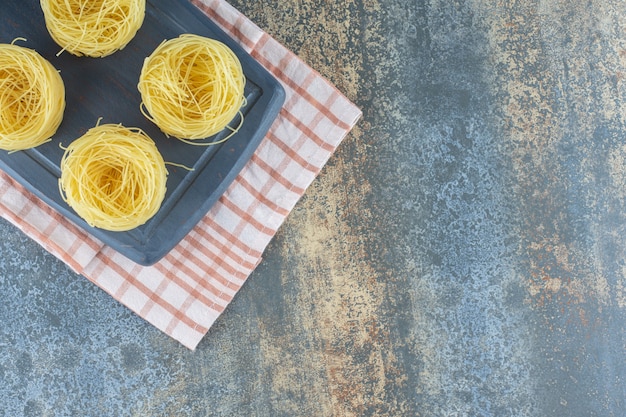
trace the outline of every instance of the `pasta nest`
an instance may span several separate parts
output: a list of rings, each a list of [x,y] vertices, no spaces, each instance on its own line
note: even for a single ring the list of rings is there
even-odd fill
[[[134,37],[141,26],[145,16],[146,0],[40,0],[40,4],[44,14],[45,23],[49,33],[56,43],[63,48],[61,52],[66,51],[77,56],[104,57],[124,48]]]
[[[182,139],[196,140],[210,137],[226,128],[239,112],[245,101],[244,92],[245,78],[241,64],[234,52],[224,44],[216,40],[192,34],[184,34],[176,38],[165,41],[155,49],[145,60],[140,74],[138,88],[142,97],[141,112],[167,135]]]
[[[56,132],[63,118],[65,107],[65,88],[62,78],[52,64],[35,51],[27,48],[12,44],[0,44],[0,148],[9,151],[16,151],[34,147],[48,141]]]
[[[91,226],[112,231],[127,231],[143,224],[157,213],[165,196],[167,172],[164,161],[154,142],[141,129],[112,124],[104,124],[92,128],[66,148],[60,164],[61,172],[59,184],[61,195],[70,207]]]

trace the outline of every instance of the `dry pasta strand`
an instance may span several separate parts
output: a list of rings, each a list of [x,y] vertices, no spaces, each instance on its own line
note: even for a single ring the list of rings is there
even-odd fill
[[[145,16],[146,0],[39,0],[43,12],[47,29],[53,39],[62,49],[59,54],[65,51],[77,56],[104,57],[124,48],[134,37],[141,26]]]
[[[65,107],[65,88],[62,78],[52,64],[35,51],[15,44],[16,40],[25,40],[17,37],[11,44],[0,44],[0,148],[9,151],[15,151],[27,149],[38,146],[48,141],[56,132],[63,118]]]
[[[166,135],[189,141],[208,138],[223,130],[239,114],[243,122],[243,115],[240,110],[245,103],[244,89],[246,81],[240,61],[231,49],[220,41],[192,34],[183,34],[177,38],[164,41],[145,59],[140,76],[138,86],[142,99],[140,107],[143,114],[160,128]],[[216,142],[195,144],[210,145]]]
[[[190,172],[195,171],[195,168],[186,166],[186,165],[178,163],[171,162],[167,162],[166,160],[165,164],[168,165],[180,168]]]
[[[118,124],[103,124],[92,128],[65,148],[61,163],[61,176],[59,180],[59,187],[61,195],[68,205],[91,226],[112,231],[127,231],[142,225],[155,215],[159,209],[165,196],[167,173],[164,161],[154,142],[139,128],[127,128]]]

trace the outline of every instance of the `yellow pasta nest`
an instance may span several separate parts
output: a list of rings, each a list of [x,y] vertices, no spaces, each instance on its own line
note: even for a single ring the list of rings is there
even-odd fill
[[[245,101],[244,94],[245,78],[241,64],[234,52],[224,44],[216,40],[191,34],[183,34],[177,38],[165,41],[155,49],[151,55],[145,59],[139,80],[138,88],[142,98],[141,111],[166,134],[181,139],[193,140],[207,138],[223,130],[236,117]]]
[[[60,191],[63,198],[90,226],[112,231],[127,231],[143,224],[156,214],[165,196],[167,172],[163,158],[154,143],[141,129],[112,124],[105,124],[94,127],[67,147],[61,161],[61,176],[59,180]]]
[[[67,51],[76,56],[105,57],[123,48],[133,39],[143,22],[145,15],[146,0],[40,0],[40,4],[43,11],[47,29],[53,39],[63,48],[60,52]]]
[[[65,91],[64,84],[58,72],[51,63],[33,50],[12,44],[0,44],[0,148],[9,151],[23,150],[37,146],[48,141],[58,128],[62,120],[65,107]]]

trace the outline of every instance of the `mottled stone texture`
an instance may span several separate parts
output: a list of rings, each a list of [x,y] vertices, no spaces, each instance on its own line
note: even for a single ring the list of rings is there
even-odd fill
[[[237,2],[231,3],[314,67],[363,109],[364,117],[295,209],[266,252],[263,262],[195,352],[187,351],[125,309],[80,276],[75,275],[5,222],[0,223],[0,295],[0,416],[494,416],[624,417],[626,410],[626,3],[622,0],[565,1],[409,0],[317,0]]]

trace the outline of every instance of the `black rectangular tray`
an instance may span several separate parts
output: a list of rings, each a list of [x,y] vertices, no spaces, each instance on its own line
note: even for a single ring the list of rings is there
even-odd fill
[[[280,83],[211,20],[187,0],[147,0],[145,21],[134,39],[122,50],[104,58],[75,57],[66,52],[56,56],[61,49],[48,34],[38,0],[5,0],[0,15],[0,43],[9,43],[19,36],[28,41],[17,44],[36,50],[59,70],[66,87],[66,109],[63,121],[52,141],[33,149],[11,153],[0,150],[0,167],[29,190],[79,226],[136,263],[151,266],[171,250],[198,222],[216,202],[250,158],[277,115],[285,99],[285,93]],[[193,33],[222,41],[234,51],[241,61],[247,81],[245,91],[247,102],[242,109],[244,121],[239,131],[223,144],[206,147],[185,144],[173,138],[168,138],[140,113],[140,95],[137,89],[138,79],[144,59],[164,40],[176,37],[183,33]],[[125,126],[142,128],[155,142],[165,161],[193,167],[194,171],[168,166],[167,193],[159,212],[144,225],[127,232],[112,232],[91,227],[64,202],[58,190],[59,166],[63,152],[62,148],[97,124],[99,117],[102,123],[120,123]],[[209,140],[216,140],[227,132],[221,132]]]

